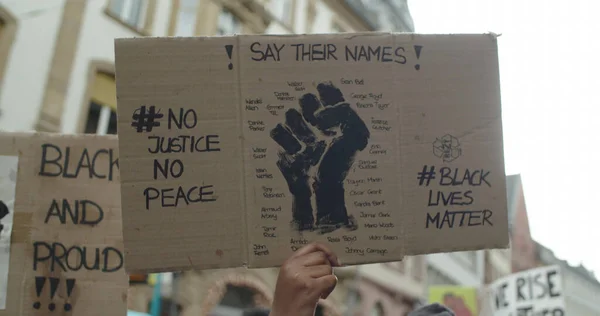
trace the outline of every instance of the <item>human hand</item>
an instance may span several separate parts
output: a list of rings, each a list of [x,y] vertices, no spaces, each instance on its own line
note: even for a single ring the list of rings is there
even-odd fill
[[[326,299],[337,284],[337,278],[333,273],[333,267],[341,266],[338,258],[327,246],[317,243],[311,243],[297,251],[284,262],[280,269],[277,281],[272,309],[270,316],[313,316],[318,302],[320,298]]]

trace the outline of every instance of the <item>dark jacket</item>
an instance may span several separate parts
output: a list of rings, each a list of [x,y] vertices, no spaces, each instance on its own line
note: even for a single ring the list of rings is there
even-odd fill
[[[434,304],[427,305],[413,311],[408,314],[408,316],[455,316],[455,314],[449,309],[442,305],[436,303]],[[250,309],[243,312],[243,316],[269,316],[269,310],[265,309]]]

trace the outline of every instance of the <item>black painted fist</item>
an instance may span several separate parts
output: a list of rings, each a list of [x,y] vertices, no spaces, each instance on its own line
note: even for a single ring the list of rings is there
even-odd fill
[[[344,181],[353,163],[357,152],[365,149],[371,134],[364,122],[345,100],[341,91],[331,83],[322,83],[317,86],[319,98],[312,94],[305,94],[299,99],[300,111],[290,108],[285,115],[285,124],[278,124],[271,132],[271,137],[282,147],[277,164],[288,184],[289,190],[293,197],[292,212],[294,229],[301,231],[314,229],[316,225],[322,233],[330,232],[343,226],[353,230],[357,227],[352,216],[348,216],[345,204]],[[316,224],[314,220],[311,198],[313,190],[316,197]],[[309,183],[309,172],[316,168],[312,189]],[[312,129],[316,128],[317,134]],[[339,129],[338,133],[333,129]]]

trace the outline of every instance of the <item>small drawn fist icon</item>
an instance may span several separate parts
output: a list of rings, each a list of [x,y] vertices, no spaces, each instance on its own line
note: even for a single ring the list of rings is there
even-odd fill
[[[354,218],[348,215],[345,203],[344,181],[354,161],[357,152],[365,149],[371,134],[364,122],[345,100],[341,91],[331,83],[319,83],[317,87],[318,97],[311,93],[303,95],[299,100],[300,110],[290,108],[285,114],[285,123],[277,125],[271,132],[270,137],[281,146],[277,165],[287,182],[289,190],[293,197],[292,208],[292,225],[297,231],[312,230],[318,227],[321,233],[328,233],[341,227],[345,227],[353,230],[357,228]],[[316,223],[313,216],[312,197],[313,191],[315,196],[316,212]],[[308,182],[313,179],[312,187]]]

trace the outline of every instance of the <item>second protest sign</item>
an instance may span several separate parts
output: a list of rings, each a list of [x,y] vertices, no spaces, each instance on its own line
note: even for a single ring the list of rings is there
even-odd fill
[[[19,164],[13,218],[6,311],[0,311],[0,316],[66,315],[79,316],[95,316],[106,315],[125,316],[127,309],[127,289],[128,283],[124,268],[123,244],[122,239],[117,138],[113,136],[75,136],[44,134],[16,134],[0,133],[0,155],[18,156]]]

